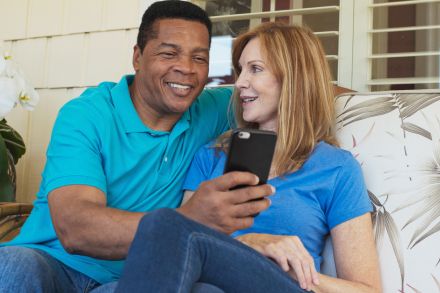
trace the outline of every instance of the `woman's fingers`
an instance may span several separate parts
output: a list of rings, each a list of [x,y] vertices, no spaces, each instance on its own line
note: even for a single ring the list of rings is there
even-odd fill
[[[255,249],[265,256],[275,261],[280,267],[282,269],[287,272],[299,283],[300,287],[307,290],[311,290],[314,285],[319,285],[319,276],[316,270],[313,258],[311,256],[302,243],[299,237],[295,236],[276,235],[264,234],[249,234],[241,237],[241,241]]]
[[[294,269],[296,274],[298,278],[298,282],[303,289],[311,290],[314,282],[318,277],[314,263],[313,259],[303,245],[301,241],[298,237],[294,237],[291,239],[296,249],[296,256],[289,257],[289,262]]]
[[[282,260],[276,262],[281,263],[287,262],[289,267],[291,267],[294,271],[298,282],[302,288],[307,290],[311,290],[315,280],[318,278],[313,259],[305,248],[301,241],[298,237],[295,236],[283,237],[282,241],[280,241],[277,247],[278,251],[281,256]],[[281,268],[285,270],[285,266]]]

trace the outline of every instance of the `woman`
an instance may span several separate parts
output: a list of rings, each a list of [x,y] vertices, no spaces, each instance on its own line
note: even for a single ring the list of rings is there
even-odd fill
[[[196,281],[212,284],[226,292],[299,292],[303,290],[318,292],[381,292],[377,257],[373,239],[370,213],[371,209],[359,166],[351,154],[338,148],[332,130],[334,120],[333,89],[327,62],[319,41],[309,29],[275,23],[265,23],[238,37],[233,45],[233,64],[236,75],[236,89],[233,99],[237,127],[255,128],[276,131],[278,136],[276,149],[268,183],[276,188],[275,194],[270,197],[271,207],[257,216],[252,227],[231,234],[236,240],[211,230],[170,211],[160,211],[156,222],[167,222],[158,228],[149,221],[141,221],[139,229],[157,242],[143,257],[149,260],[150,272],[142,272],[147,280],[155,280],[160,286],[155,288],[167,288],[172,292],[188,291]],[[186,200],[201,182],[220,176],[223,171],[225,160],[224,146],[230,133],[226,133],[214,143],[204,147],[196,154],[184,185]],[[319,274],[322,253],[326,237],[331,234],[338,279]],[[140,250],[147,245],[135,240],[132,246]],[[124,273],[120,288],[124,287]],[[131,263],[128,257],[127,266]]]

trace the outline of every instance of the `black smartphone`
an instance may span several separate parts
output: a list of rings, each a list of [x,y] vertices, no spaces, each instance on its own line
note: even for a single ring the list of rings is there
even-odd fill
[[[258,130],[254,129],[235,129],[231,135],[228,153],[224,171],[224,173],[235,171],[246,171],[254,174],[259,177],[259,185],[264,184],[267,182],[273,157],[276,143],[277,136],[275,132],[271,131]],[[245,186],[237,186],[233,189],[236,189]]]

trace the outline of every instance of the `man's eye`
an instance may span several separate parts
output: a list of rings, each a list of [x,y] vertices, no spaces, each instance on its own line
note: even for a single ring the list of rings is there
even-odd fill
[[[192,58],[194,59],[193,60],[198,63],[204,64],[208,63],[208,59],[206,57],[200,56],[196,56]]]
[[[173,52],[161,52],[160,55],[165,58],[168,59],[169,59],[173,58],[176,54]]]

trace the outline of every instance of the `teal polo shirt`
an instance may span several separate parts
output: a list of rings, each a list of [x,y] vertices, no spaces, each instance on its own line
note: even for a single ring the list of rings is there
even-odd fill
[[[63,248],[54,231],[47,202],[47,195],[53,190],[63,186],[77,184],[93,186],[105,193],[109,207],[130,211],[146,212],[165,207],[174,208],[180,205],[182,197],[182,185],[188,168],[195,153],[201,146],[224,132],[228,127],[226,111],[231,93],[231,89],[205,89],[192,105],[182,116],[170,132],[150,130],[140,119],[130,98],[128,86],[133,81],[133,76],[124,76],[119,83],[103,82],[98,87],[88,89],[79,97],[72,100],[62,107],[55,123],[47,153],[47,160],[40,189],[31,214],[17,237],[5,245],[17,245],[36,248],[43,250],[67,265],[102,283],[118,280],[123,267],[123,261],[100,260],[85,256],[68,254]]]

